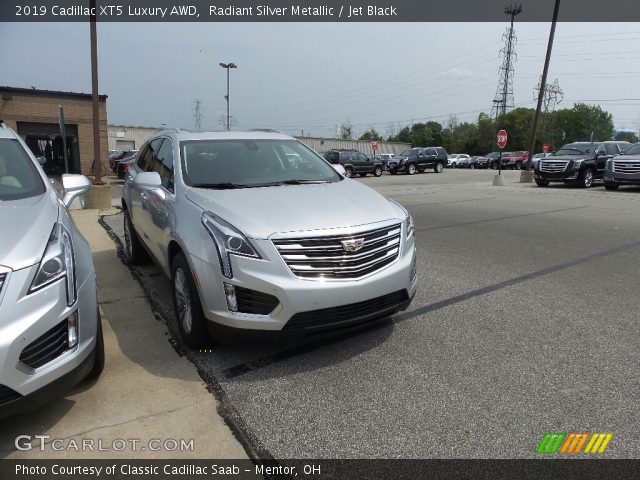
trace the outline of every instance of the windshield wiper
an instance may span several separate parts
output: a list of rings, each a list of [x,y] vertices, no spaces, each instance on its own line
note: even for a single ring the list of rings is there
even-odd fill
[[[285,180],[255,185],[257,187],[279,186],[284,185],[292,185],[315,184],[319,184],[330,183],[326,180]]]
[[[191,186],[195,188],[218,189],[231,189],[248,188],[248,185],[226,182],[224,183],[202,183],[194,184]]]

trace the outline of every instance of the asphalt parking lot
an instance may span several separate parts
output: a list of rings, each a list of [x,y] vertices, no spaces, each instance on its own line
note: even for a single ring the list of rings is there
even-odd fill
[[[494,170],[447,170],[442,174],[402,175],[357,179],[407,207],[416,220],[419,290],[409,310],[366,330],[346,337],[305,344],[214,346],[212,352],[191,352],[180,344],[172,320],[170,283],[153,264],[133,269],[159,315],[168,323],[176,350],[186,355],[220,401],[228,422],[238,431],[251,455],[285,458],[530,458],[545,432],[614,432],[606,458],[640,458],[640,433],[637,416],[640,329],[638,325],[638,273],[640,269],[640,188],[609,192],[600,187],[584,190],[562,185],[544,189],[518,182],[519,172],[506,171],[507,186],[491,187]],[[103,217],[103,224],[116,241],[122,237],[122,213]]]

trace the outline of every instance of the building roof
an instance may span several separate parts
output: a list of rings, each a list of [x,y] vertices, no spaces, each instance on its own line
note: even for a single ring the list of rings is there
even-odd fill
[[[84,93],[47,90],[36,89],[32,88],[24,88],[5,86],[0,86],[0,95],[4,96],[13,94],[27,96],[49,97],[60,98],[79,98],[87,100],[91,100],[92,96],[93,95]],[[99,95],[100,101],[106,101],[108,95]]]

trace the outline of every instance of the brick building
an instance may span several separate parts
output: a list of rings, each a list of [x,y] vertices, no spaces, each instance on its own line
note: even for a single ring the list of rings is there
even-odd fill
[[[44,156],[46,160],[44,166],[46,173],[55,174],[65,173],[64,150],[59,119],[59,106],[63,106],[68,165],[69,173],[80,173],[91,175],[94,158],[93,131],[92,98],[89,94],[8,87],[0,86],[0,120],[19,134],[35,154]],[[106,95],[100,95],[99,100],[100,148],[102,165],[108,165],[108,155]]]

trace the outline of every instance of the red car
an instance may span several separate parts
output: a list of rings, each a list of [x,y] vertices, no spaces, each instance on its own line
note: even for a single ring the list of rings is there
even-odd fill
[[[506,157],[503,153],[502,161],[503,159],[503,167],[507,168],[512,169],[520,170],[526,167],[526,163],[528,160],[529,151],[515,151],[510,153]]]

